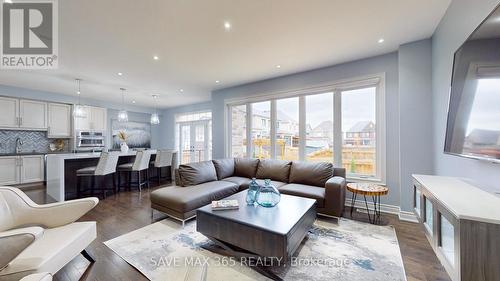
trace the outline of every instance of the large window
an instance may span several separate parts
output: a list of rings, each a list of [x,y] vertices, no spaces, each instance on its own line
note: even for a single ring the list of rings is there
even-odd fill
[[[232,157],[247,157],[247,143],[246,124],[247,114],[246,105],[241,105],[237,106],[231,106],[231,130],[232,134],[231,141],[231,147]]]
[[[341,96],[342,104],[341,108],[342,112],[342,134],[343,138],[342,147],[342,165],[346,170],[350,174],[362,177],[376,177],[376,88],[372,87],[359,89],[343,91]]]
[[[283,99],[276,100],[276,159],[287,160],[299,160],[299,100],[298,96],[293,98]]]
[[[265,102],[253,103],[251,104],[252,128],[251,133],[252,151],[252,157],[264,159],[271,158],[271,104],[270,100]]]
[[[318,162],[322,161],[334,163],[335,166],[345,168],[349,178],[384,181],[383,157],[385,152],[383,126],[377,126],[384,123],[384,100],[383,77],[378,76],[352,82],[336,84],[276,95],[260,96],[254,100],[250,99],[227,103],[229,139],[228,154],[235,157],[249,157]]]
[[[309,95],[305,97],[306,115],[306,136],[305,157],[306,161],[321,162],[333,162],[334,160],[333,156],[334,150],[333,141],[334,143],[334,128],[333,117],[334,104],[333,100],[334,96],[333,92],[328,92],[328,93]]]

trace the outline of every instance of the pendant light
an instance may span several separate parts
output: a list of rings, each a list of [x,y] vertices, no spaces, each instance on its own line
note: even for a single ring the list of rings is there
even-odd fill
[[[77,86],[77,90],[78,104],[74,106],[74,109],[73,114],[75,118],[86,118],[86,112],[81,104],[80,95],[81,97],[81,91],[80,84],[81,80],[79,79],[75,79]]]
[[[125,109],[125,103],[124,98],[125,94],[125,90],[124,88],[120,88],[122,96],[122,105],[121,109],[118,113],[118,121],[121,122],[128,122],[128,114],[126,110]]]
[[[154,94],[152,96],[155,101],[154,102],[154,112],[151,116],[150,123],[153,125],[158,125],[160,122],[159,116],[157,112],[157,100],[159,96],[160,95]]]

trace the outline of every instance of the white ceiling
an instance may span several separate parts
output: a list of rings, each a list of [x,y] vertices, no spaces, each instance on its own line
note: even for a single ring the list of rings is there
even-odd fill
[[[121,0],[60,0],[59,5],[59,69],[47,71],[0,71],[0,84],[29,88],[76,96],[74,77],[82,78],[82,97],[119,102],[119,87],[128,88],[127,101],[136,100],[138,105],[153,106],[152,92],[160,94],[159,107],[170,107],[187,104],[208,101],[213,90],[326,66],[395,51],[400,44],[430,37],[446,10],[451,0],[309,0],[149,0],[145,1]],[[233,28],[228,33],[223,26],[227,19]],[[386,39],[383,44],[376,43],[380,37]],[[161,58],[157,61],[153,60],[153,54]],[[117,72],[123,72],[123,76],[118,76]]]

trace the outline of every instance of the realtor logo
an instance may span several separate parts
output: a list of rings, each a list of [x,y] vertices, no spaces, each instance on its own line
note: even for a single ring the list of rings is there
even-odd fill
[[[0,67],[4,69],[55,69],[58,65],[57,0],[38,0],[26,1],[15,0],[11,1],[4,1],[1,6],[1,36],[2,42],[1,46],[0,61]]]

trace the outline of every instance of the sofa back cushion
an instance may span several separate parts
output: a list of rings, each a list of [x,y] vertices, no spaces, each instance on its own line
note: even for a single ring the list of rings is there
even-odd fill
[[[190,186],[212,181],[216,181],[217,179],[216,171],[214,165],[212,161],[202,161],[204,162],[193,163],[182,165],[180,165],[178,170],[179,172],[180,180],[183,186]]]
[[[234,161],[234,176],[245,177],[247,178],[251,178],[255,177],[259,161],[259,159],[251,158],[235,158]]]
[[[267,159],[263,160],[260,160],[258,166],[256,174],[256,178],[261,179],[269,179],[273,180],[287,183],[289,179],[290,169],[291,163],[290,161],[278,160]]]
[[[221,180],[225,178],[233,176],[235,168],[234,162],[234,158],[226,158],[224,159],[218,159],[212,160],[216,171],[218,180]]]
[[[315,163],[311,162],[301,162],[293,161],[291,167],[290,172],[289,183],[295,183],[309,185],[324,187],[327,180],[333,176],[333,167],[332,163],[324,162],[319,162]]]

